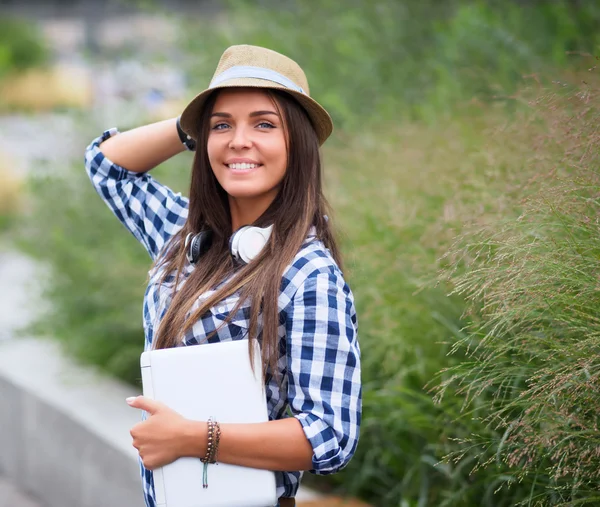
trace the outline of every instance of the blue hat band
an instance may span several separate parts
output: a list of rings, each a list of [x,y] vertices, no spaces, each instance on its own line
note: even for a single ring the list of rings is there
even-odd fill
[[[209,87],[211,89],[216,87],[229,80],[241,78],[251,78],[269,81],[279,84],[291,90],[304,94],[306,94],[304,90],[294,82],[276,71],[266,68],[250,66],[234,66],[223,72],[214,78]]]

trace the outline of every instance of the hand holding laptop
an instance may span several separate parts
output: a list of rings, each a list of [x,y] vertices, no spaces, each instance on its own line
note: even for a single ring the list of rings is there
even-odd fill
[[[190,432],[186,431],[189,421],[163,403],[142,396],[126,398],[127,403],[132,407],[146,411],[149,415],[148,419],[135,425],[130,432],[133,439],[133,445],[138,451],[145,468],[152,470],[170,464],[180,457],[188,455],[190,448],[189,442],[185,437]]]
[[[203,487],[205,470],[201,461],[206,451],[208,430],[206,422],[212,417],[220,423],[259,423],[268,421],[267,403],[261,365],[259,343],[254,342],[254,365],[250,361],[246,340],[146,351],[141,355],[141,370],[144,396],[131,399],[130,406],[148,411],[149,418],[133,427],[132,436],[146,468],[152,469],[156,507],[267,507],[277,504],[275,474],[271,471],[218,462],[208,465],[207,488]]]

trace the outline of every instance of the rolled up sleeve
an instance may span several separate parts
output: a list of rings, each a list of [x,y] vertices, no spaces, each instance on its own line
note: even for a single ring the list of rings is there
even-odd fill
[[[92,141],[85,151],[85,169],[96,191],[115,215],[146,249],[154,260],[165,244],[185,223],[188,213],[188,199],[161,184],[149,174],[129,171],[106,158],[100,148],[101,143],[118,133],[118,129],[110,129]]]
[[[358,442],[362,408],[361,387],[360,352],[357,334],[357,322],[352,293],[339,272],[332,271],[311,274],[297,291],[288,310],[286,319],[288,375],[288,402],[293,414],[301,424],[305,434],[313,449],[313,473],[325,475],[337,472],[347,465],[354,453]]]

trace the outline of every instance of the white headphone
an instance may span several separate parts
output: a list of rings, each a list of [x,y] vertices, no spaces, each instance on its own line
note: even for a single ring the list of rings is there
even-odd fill
[[[264,228],[249,226],[244,226],[237,230],[232,236],[229,241],[230,251],[234,259],[246,264],[258,256],[270,238],[273,229],[273,225]],[[185,240],[186,256],[191,265],[195,265],[200,258],[208,249],[212,235],[210,231],[203,231],[197,234],[189,233]]]

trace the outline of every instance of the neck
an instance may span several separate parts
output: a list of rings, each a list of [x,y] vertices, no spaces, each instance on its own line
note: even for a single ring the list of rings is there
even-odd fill
[[[232,230],[236,232],[240,227],[254,223],[269,207],[275,198],[275,195],[266,194],[261,196],[248,198],[238,198],[229,196],[229,203],[232,222]]]

